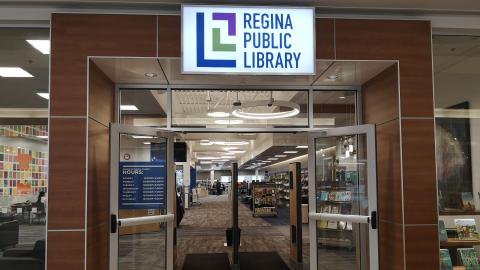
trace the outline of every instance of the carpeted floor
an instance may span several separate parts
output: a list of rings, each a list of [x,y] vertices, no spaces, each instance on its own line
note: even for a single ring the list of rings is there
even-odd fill
[[[280,270],[291,270],[278,254],[277,252],[241,252],[239,255],[239,264],[241,270],[273,270],[271,269]]]

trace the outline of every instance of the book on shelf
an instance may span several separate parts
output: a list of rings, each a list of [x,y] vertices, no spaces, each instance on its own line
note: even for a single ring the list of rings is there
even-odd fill
[[[454,219],[454,221],[456,228],[459,241],[460,240],[479,240],[478,233],[476,228],[476,224],[474,219]]]
[[[480,265],[476,252],[474,248],[458,248],[457,250],[458,254],[463,266],[468,270],[476,270],[480,269]]]
[[[328,228],[328,221],[326,220],[320,220],[319,223],[319,228],[324,229],[324,228]],[[331,209],[331,206],[329,205],[325,205],[327,206],[323,206],[321,210],[321,213],[330,213]]]
[[[448,249],[440,249],[440,270],[453,270],[453,266],[451,258]]]
[[[328,228],[331,229],[336,229],[340,228],[338,226],[338,221],[328,221]],[[340,212],[340,206],[332,206],[331,209],[331,214],[339,214]]]
[[[444,221],[443,220],[439,220],[439,237],[441,242],[446,242],[448,241],[448,237]]]
[[[475,206],[473,197],[473,193],[471,192],[461,192],[462,206],[463,209],[466,210],[475,210]]]

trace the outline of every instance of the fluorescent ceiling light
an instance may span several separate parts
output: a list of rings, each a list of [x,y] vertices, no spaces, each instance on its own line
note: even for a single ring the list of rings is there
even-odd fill
[[[340,96],[339,99],[345,99],[345,96]]]
[[[219,158],[226,159],[232,159],[236,157],[234,156],[222,156]]]
[[[274,161],[279,159],[277,158],[269,158],[266,160],[273,160]]]
[[[223,149],[227,151],[239,149],[236,147],[224,147]]]
[[[143,142],[143,144],[148,145],[152,144],[150,143],[152,142]]]
[[[228,117],[230,116],[230,113],[226,112],[218,111],[214,111],[216,112],[208,112],[207,114],[208,116],[217,118]]]
[[[50,40],[25,40],[32,46],[43,54],[50,54]]]
[[[230,160],[226,159],[216,159],[212,161],[216,162],[227,162]]]
[[[134,105],[121,105],[120,108],[121,111],[138,111],[139,109]]]
[[[48,135],[40,135],[35,137],[38,137],[36,138],[43,139],[48,139]]]
[[[233,125],[242,124],[244,121],[240,119],[230,119],[232,120],[226,119],[217,119],[219,120],[215,120],[215,124],[224,125]]]
[[[309,147],[306,145],[301,145],[296,147],[298,149],[305,149]]]
[[[236,154],[242,154],[246,152],[245,150],[232,150],[228,152]]]
[[[236,154],[233,152],[224,152],[226,153],[222,153],[222,155],[225,155],[232,156]]]
[[[299,152],[297,151],[285,151],[282,153],[287,154],[294,154]]]
[[[210,161],[200,161],[200,164],[211,164],[214,162]]]
[[[48,100],[49,98],[49,93],[45,93],[37,92],[37,95],[43,98]]]
[[[153,136],[141,135],[132,135],[132,138],[139,139],[150,139],[154,138]]]
[[[275,157],[279,158],[283,158],[287,156],[288,155],[275,155]]]
[[[20,78],[22,78],[35,77],[23,69],[19,67],[0,67],[0,77]]]
[[[211,157],[207,156],[203,156],[201,157],[197,157],[198,160],[211,160],[219,158],[217,157]]]
[[[271,163],[273,161],[269,160],[266,160],[261,162],[265,163]]]
[[[218,145],[231,146],[235,146],[246,145],[250,143],[247,141],[211,141],[211,143]]]

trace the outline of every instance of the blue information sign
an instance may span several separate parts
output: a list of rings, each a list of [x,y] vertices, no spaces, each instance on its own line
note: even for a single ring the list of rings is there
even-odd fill
[[[153,162],[120,162],[119,171],[119,209],[162,209],[166,208],[166,192],[167,186],[166,167],[164,161],[157,161]]]

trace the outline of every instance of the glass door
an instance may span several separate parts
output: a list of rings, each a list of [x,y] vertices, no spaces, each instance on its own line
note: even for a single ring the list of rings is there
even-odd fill
[[[378,238],[376,168],[375,127],[371,125],[356,126],[330,129],[318,132],[311,133],[309,137],[309,176],[309,207],[310,211],[309,215],[310,247],[310,269],[333,269],[356,270],[378,269]]]
[[[154,270],[173,269],[174,261],[175,199],[175,170],[173,158],[173,133],[151,128],[127,126],[112,123],[110,130],[110,140],[111,164],[110,171],[110,270],[128,270],[132,269],[143,270]]]

